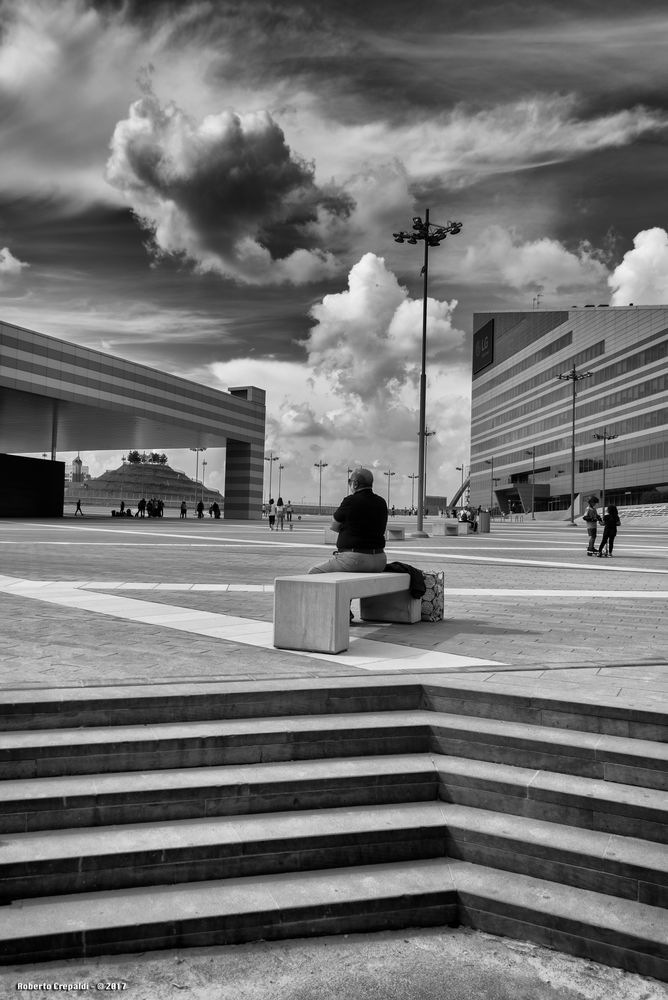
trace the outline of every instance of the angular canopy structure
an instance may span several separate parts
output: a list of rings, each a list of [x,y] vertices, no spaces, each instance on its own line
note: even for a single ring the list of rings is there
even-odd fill
[[[227,393],[163,372],[0,321],[0,452],[47,452],[54,460],[57,451],[125,449],[130,441],[140,448],[143,442],[160,442],[160,447],[226,447],[225,518],[258,519],[261,515],[265,422],[265,391],[252,386],[231,388]]]

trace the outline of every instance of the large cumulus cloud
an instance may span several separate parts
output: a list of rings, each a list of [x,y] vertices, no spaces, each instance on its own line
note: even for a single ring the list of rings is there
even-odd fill
[[[611,304],[622,306],[630,304],[647,305],[668,304],[668,234],[663,228],[655,227],[640,232],[633,238],[634,247],[625,254],[623,259],[609,278],[608,283],[612,291]]]
[[[352,199],[336,186],[318,186],[313,165],[300,158],[289,148],[282,130],[266,110],[242,115],[227,110],[195,121],[173,103],[163,107],[150,91],[132,105],[128,118],[116,124],[106,173],[110,183],[120,190],[144,226],[151,232],[155,249],[162,254],[181,254],[193,261],[200,271],[210,271],[251,283],[278,281],[307,282],[336,272],[336,258],[330,249],[341,237],[341,228],[353,208]]]
[[[347,290],[326,296],[310,310],[316,322],[304,344],[307,349],[309,364],[316,373],[328,376],[335,394],[368,402],[381,397],[385,403],[396,401],[402,388],[408,383],[414,384],[419,373],[422,330],[422,302],[411,298],[381,257],[368,252],[350,270]],[[430,363],[445,363],[450,359],[460,361],[464,334],[452,326],[452,313],[457,304],[427,298],[427,343]]]

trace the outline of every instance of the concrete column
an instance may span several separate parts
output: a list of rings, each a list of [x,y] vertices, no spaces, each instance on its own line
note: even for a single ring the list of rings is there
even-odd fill
[[[261,443],[252,444],[228,438],[226,445],[225,496],[224,519],[261,520],[262,491],[264,468],[264,449]]]

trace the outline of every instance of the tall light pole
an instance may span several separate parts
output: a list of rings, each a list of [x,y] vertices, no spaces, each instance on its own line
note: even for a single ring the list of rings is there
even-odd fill
[[[206,459],[203,459],[202,464],[202,476],[201,489],[200,496],[203,503],[204,480],[205,478],[205,470],[208,463]]]
[[[580,381],[592,376],[593,372],[577,372],[575,366],[569,372],[560,374],[556,377],[560,380],[572,382],[572,430],[571,453],[571,495],[570,522],[571,526],[575,526],[575,441],[576,403],[576,384]]]
[[[415,480],[419,478],[419,474],[409,474],[408,478],[411,479],[411,516],[414,508],[414,490]]]
[[[273,451],[270,451],[269,457],[265,456],[264,460],[269,463],[269,493],[268,500],[272,499],[271,490],[272,476],[273,462],[279,461],[279,456],[273,456]]]
[[[322,494],[322,469],[326,467],[329,464],[321,460],[317,463],[314,463],[314,467],[317,467],[319,470],[319,497],[318,512],[320,515],[321,511],[322,501],[321,502]]]
[[[602,505],[602,514],[606,513],[605,512],[606,477],[607,460],[606,453],[606,445],[608,440],[613,440],[617,438],[617,434],[607,434],[607,428],[604,428],[603,434],[596,433],[593,435],[594,439],[603,441],[603,470],[602,493],[601,503]]]
[[[433,436],[437,433],[434,431],[430,431],[426,425],[424,432],[424,466],[423,489],[423,503],[426,508],[427,484],[428,454],[428,441],[429,437]]]
[[[195,491],[195,505],[197,502],[197,487],[199,483],[198,475],[199,473],[199,454],[204,452],[207,450],[206,447],[199,447],[191,447],[190,450],[196,452],[196,468]]]
[[[430,247],[438,247],[447,236],[459,234],[462,227],[462,223],[448,221],[447,225],[437,225],[429,222],[429,209],[426,209],[424,222],[420,216],[412,219],[413,228],[412,232],[402,231],[393,233],[395,242],[415,245],[420,241],[424,242],[423,289],[422,334],[420,388],[419,415],[419,451],[418,476],[419,480],[417,526],[416,537],[426,537],[423,527],[425,487],[426,413],[426,345],[427,323],[428,267],[428,252]]]
[[[387,478],[388,482],[387,483],[387,505],[389,509],[390,503],[390,490],[391,478],[397,474],[390,469],[388,471],[383,473]]]
[[[485,461],[487,465],[488,463],[491,467],[490,472],[490,516],[493,509],[494,503],[493,505],[494,479],[494,458]]]
[[[285,466],[279,463],[278,470],[279,475],[278,484],[278,496],[280,497],[282,496],[281,491],[281,476],[283,469],[284,471]]]
[[[527,449],[525,453],[532,455],[532,507],[531,516],[532,520],[535,520],[535,445],[531,449]]]

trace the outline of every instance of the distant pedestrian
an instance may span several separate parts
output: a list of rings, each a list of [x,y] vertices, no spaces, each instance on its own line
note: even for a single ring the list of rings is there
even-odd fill
[[[285,513],[286,521],[290,523],[292,520],[293,512],[293,508],[289,500],[285,508]]]
[[[142,497],[138,503],[138,511],[140,518],[144,518],[146,510],[147,504],[146,499]]]
[[[120,515],[124,517],[125,508],[125,504],[124,500],[121,500],[120,507]]]
[[[284,531],[285,508],[284,503],[282,497],[279,497],[276,504],[276,513],[277,523],[276,528]]]
[[[587,526],[588,540],[587,556],[593,556],[595,551],[595,546],[598,524],[604,524],[597,511],[598,497],[589,497],[588,506],[584,513],[583,518]]]
[[[75,517],[78,513],[79,514],[83,517],[84,516],[81,505],[81,500],[79,499],[78,498],[74,514]]]
[[[185,501],[184,499],[181,503],[180,508],[180,519],[185,519],[187,515],[187,506]]]
[[[603,536],[598,551],[598,557],[608,556],[612,557],[614,542],[617,533],[617,529],[621,523],[619,516],[617,507],[614,505],[609,505],[603,519]]]
[[[201,499],[197,504],[196,511],[197,509],[197,515],[198,519],[202,519],[203,517],[204,505]]]
[[[268,506],[268,518],[269,522],[270,530],[274,531],[274,526],[276,519],[276,505],[273,498],[270,498]]]

